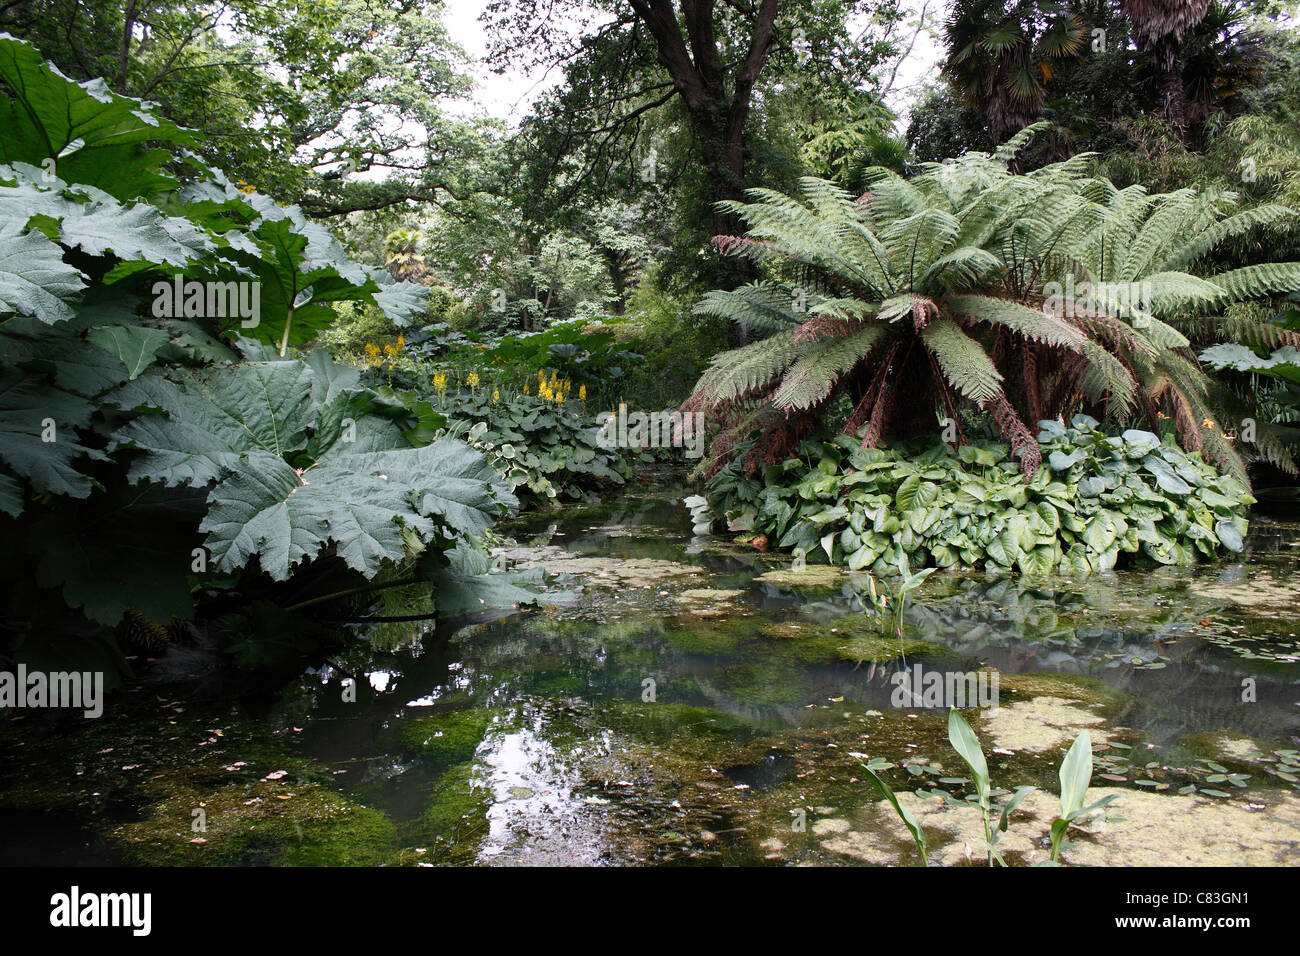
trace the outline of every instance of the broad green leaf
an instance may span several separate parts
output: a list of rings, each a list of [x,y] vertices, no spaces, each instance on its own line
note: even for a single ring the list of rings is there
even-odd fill
[[[1062,810],[1062,817],[1069,819],[1083,807],[1092,774],[1092,758],[1090,734],[1085,729],[1075,739],[1059,769],[1058,775],[1061,787],[1060,802]]]
[[[977,738],[967,722],[956,709],[952,708],[949,713],[948,728],[949,741],[970,769],[983,804],[988,798],[989,784],[990,780],[986,761]]]
[[[402,528],[411,528],[425,541],[436,537],[440,525],[457,534],[483,534],[501,513],[504,495],[494,471],[483,455],[461,442],[443,440],[421,448],[337,456],[299,476],[289,465],[264,453],[248,457],[235,474],[218,484],[210,494],[210,511],[199,529],[209,533],[207,543],[219,568],[233,571],[257,557],[263,570],[275,580],[286,580],[297,566],[318,556],[329,545],[350,568],[372,578],[386,561],[400,561],[407,553]]]
[[[1215,533],[1225,548],[1234,553],[1241,553],[1244,548],[1244,542],[1240,533],[1231,521],[1222,519],[1215,523]]]
[[[245,454],[257,451],[283,460],[306,449],[310,431],[316,425],[317,409],[313,404],[314,375],[305,362],[252,362],[200,371],[174,373],[175,380],[152,374],[142,376],[110,397],[129,408],[150,407],[166,411],[166,416],[140,416],[116,434],[117,439],[147,451],[133,461],[129,474],[132,481],[145,478],[170,484],[204,485],[237,468]]]
[[[0,457],[13,473],[25,479],[38,494],[50,493],[80,498],[87,497],[96,483],[74,464],[81,458],[103,460],[107,457],[96,449],[81,444],[77,429],[88,425],[97,407],[92,402],[54,387],[34,376],[26,376],[13,369],[0,370]]]
[[[138,487],[114,487],[105,495],[98,495],[61,514],[52,514],[35,523],[31,540],[37,561],[36,579],[43,587],[59,587],[68,606],[80,608],[88,618],[109,626],[116,625],[131,606],[150,620],[166,623],[171,617],[190,618],[193,608],[188,572],[193,559],[191,549],[199,541],[194,533],[206,507],[203,492],[145,484]],[[188,528],[189,534],[176,534],[176,528]]]
[[[1010,816],[1027,795],[1037,789],[1033,786],[1021,786],[1016,788],[1012,799],[1003,807],[997,828],[998,832],[1004,832],[1008,830]]]
[[[158,351],[169,343],[170,337],[167,332],[142,326],[104,326],[93,330],[87,335],[88,339],[119,359],[126,368],[130,379],[134,379],[155,361]]]
[[[38,233],[17,234],[5,231],[5,224],[0,221],[0,314],[7,312],[33,316],[47,323],[65,321],[74,317],[76,311],[73,304],[86,285],[79,270],[63,262],[62,249]]]
[[[0,97],[0,163],[23,162],[40,167],[44,159],[57,159],[56,174],[65,181],[96,186],[123,200],[175,188],[175,181],[159,172],[170,156],[162,150],[144,150],[145,143],[164,142],[190,144],[191,134],[153,112],[146,111],[141,102],[111,93],[103,79],[75,84],[46,64],[33,46],[5,34],[0,34],[0,82],[8,93]]]
[[[928,866],[927,844],[923,831],[919,823],[909,811],[902,807],[892,789],[865,764],[860,762],[862,768],[877,790],[891,805],[912,835],[922,859],[922,866]]]

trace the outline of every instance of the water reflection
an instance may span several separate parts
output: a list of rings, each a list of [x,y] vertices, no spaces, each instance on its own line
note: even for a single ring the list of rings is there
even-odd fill
[[[311,756],[348,772],[341,783],[389,811],[399,823],[415,821],[440,791],[445,770],[431,770],[399,745],[399,726],[414,717],[488,707],[502,714],[473,753],[473,784],[488,795],[473,858],[486,863],[589,863],[672,858],[673,840],[650,840],[633,848],[610,834],[627,825],[674,833],[691,805],[656,791],[672,755],[688,737],[723,764],[729,747],[776,733],[825,726],[839,701],[856,714],[890,708],[890,676],[909,661],[853,657],[856,624],[869,609],[863,577],[849,578],[835,592],[810,595],[753,580],[780,559],[691,538],[687,513],[671,500],[643,500],[622,507],[520,522],[511,531],[522,545],[557,547],[570,556],[676,561],[708,571],[708,587],[743,589],[734,612],[713,618],[645,603],[627,588],[584,595],[582,605],[560,614],[534,609],[438,634],[413,626],[410,642],[387,637],[320,671],[300,687],[312,717],[302,742]],[[1094,678],[1131,699],[1121,719],[1155,747],[1173,746],[1188,734],[1220,731],[1274,741],[1299,736],[1295,618],[1239,604],[1241,594],[1294,577],[1296,528],[1266,524],[1244,561],[1210,568],[1120,571],[1078,579],[1036,581],[972,574],[935,575],[914,596],[904,615],[907,654],[964,670],[990,666],[1007,675],[1048,672]],[[787,779],[796,768],[791,756],[774,753],[718,770],[722,786],[762,788]],[[647,774],[632,793],[616,779],[592,780],[592,766],[637,766]],[[346,704],[341,690],[347,672],[366,676],[359,701]],[[700,816],[703,833],[729,828],[729,819]],[[789,639],[791,625],[819,629],[816,640]],[[1240,703],[1244,678],[1254,680],[1257,703]],[[672,594],[672,586],[656,584],[647,594]],[[710,855],[695,842],[690,854]]]

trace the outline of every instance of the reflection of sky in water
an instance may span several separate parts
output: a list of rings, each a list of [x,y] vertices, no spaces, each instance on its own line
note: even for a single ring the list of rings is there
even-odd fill
[[[535,718],[530,726],[490,734],[479,753],[494,802],[488,814],[489,831],[479,847],[479,857],[486,863],[496,858],[511,865],[597,863],[607,852],[602,821],[574,791],[582,781],[573,775],[567,759],[547,740],[541,718]]]

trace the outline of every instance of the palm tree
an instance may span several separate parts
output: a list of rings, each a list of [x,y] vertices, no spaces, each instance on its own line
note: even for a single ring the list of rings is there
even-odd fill
[[[1246,8],[1229,3],[1210,0],[1205,16],[1189,31],[1182,44],[1183,83],[1186,99],[1186,117],[1190,128],[1203,127],[1204,121],[1216,113],[1225,110],[1232,116],[1244,109],[1242,93],[1256,86],[1265,58],[1262,37],[1251,29],[1253,20]]]
[[[387,256],[386,262],[395,279],[418,282],[425,273],[424,255],[418,251],[423,242],[423,237],[419,230],[397,228],[384,237]]]
[[[1081,20],[1061,4],[1031,2],[1024,0],[966,0],[954,7],[953,17],[945,27],[948,58],[942,69],[968,104],[980,110],[986,119],[992,140],[997,143],[1038,119],[1044,104],[1047,84],[1053,77],[1053,62],[1078,56],[1088,34]]]
[[[1151,57],[1163,78],[1164,113],[1181,137],[1185,137],[1187,126],[1187,99],[1183,81],[1182,46],[1184,38],[1206,15],[1209,0],[1123,0],[1123,9],[1133,25],[1135,39],[1141,52]]]
[[[762,339],[716,356],[683,409],[704,412],[722,427],[710,450],[714,469],[757,428],[765,462],[778,462],[827,418],[870,448],[892,433],[902,438],[937,429],[940,417],[958,423],[963,406],[985,411],[1031,475],[1041,462],[1031,423],[1083,411],[1122,422],[1173,420],[1185,447],[1203,452],[1244,479],[1244,463],[1218,424],[1235,399],[1205,375],[1179,326],[1195,327],[1234,301],[1300,289],[1300,263],[1270,263],[1199,278],[1189,271],[1222,240],[1295,213],[1286,207],[1265,205],[1234,213],[1235,195],[1217,190],[1149,194],[1139,185],[1124,189],[1086,175],[1094,158],[1083,155],[1018,176],[1005,165],[1040,127],[1029,127],[992,156],[973,153],[942,164],[928,164],[910,181],[883,167],[870,171],[870,191],[857,199],[822,179],[802,179],[802,201],[770,190],[752,190],[729,209],[749,225],[749,235],[714,239],[722,253],[744,256],[764,268],[765,278],[730,292],[711,292],[700,301],[696,311],[737,321]],[[1263,434],[1254,452],[1294,471],[1283,445]],[[1270,335],[1300,346],[1300,335],[1274,329]]]

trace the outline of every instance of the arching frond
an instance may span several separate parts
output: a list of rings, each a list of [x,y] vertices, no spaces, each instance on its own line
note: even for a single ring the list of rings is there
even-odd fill
[[[928,325],[921,334],[927,346],[933,354],[949,383],[966,398],[981,406],[1001,392],[1002,377],[981,345],[967,335],[950,318],[940,317]]]
[[[696,394],[704,407],[736,402],[768,389],[798,359],[801,349],[794,342],[794,330],[778,333],[742,348],[720,353],[705,372],[696,386]]]
[[[802,323],[803,319],[794,310],[794,301],[790,291],[774,284],[766,283],[752,283],[731,291],[711,291],[701,298],[693,310],[698,314],[710,315],[731,320],[756,332],[768,334],[789,329]]]
[[[872,349],[885,335],[885,330],[876,324],[858,330],[845,337],[818,341],[803,349],[797,361],[791,365],[770,400],[774,407],[784,410],[805,410],[825,400],[841,377],[866,357]]]
[[[1207,279],[1223,291],[1214,304],[1222,306],[1237,301],[1275,293],[1288,293],[1300,291],[1300,262],[1286,263],[1268,263],[1246,267],[1211,276]]]
[[[975,318],[990,324],[1004,327],[1030,340],[1080,353],[1086,338],[1079,329],[1053,314],[1010,300],[978,295],[949,296],[943,303],[949,311]]]

